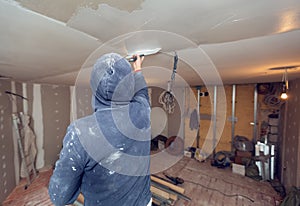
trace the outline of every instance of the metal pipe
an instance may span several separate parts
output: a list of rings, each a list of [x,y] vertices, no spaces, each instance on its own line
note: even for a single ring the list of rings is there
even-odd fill
[[[233,85],[232,88],[232,110],[231,125],[231,151],[233,152],[234,148],[234,144],[235,128],[235,105],[236,101],[235,103],[236,99],[236,85]]]
[[[214,86],[214,98],[213,113],[213,142],[212,140],[213,146],[213,155],[215,155],[216,140],[217,120],[217,116],[216,118],[217,114],[217,86]]]
[[[200,98],[201,86],[198,86],[196,87],[197,91],[197,117],[199,121],[200,119]],[[200,126],[198,125],[197,135],[196,144],[197,144],[196,147],[197,148],[201,147],[200,146]],[[200,124],[200,121],[197,122]]]
[[[257,111],[258,99],[257,84],[255,84],[254,95],[254,119],[253,134],[253,140],[256,144],[257,138],[256,140],[257,132]]]

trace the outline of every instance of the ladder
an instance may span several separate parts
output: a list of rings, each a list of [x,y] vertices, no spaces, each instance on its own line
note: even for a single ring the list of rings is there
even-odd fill
[[[21,139],[20,133],[19,124],[22,124],[18,115],[19,114],[12,114],[12,116],[13,124],[15,128],[17,141],[20,154],[22,161],[24,161],[25,165],[25,172],[27,183],[25,186],[25,189],[27,189],[29,185],[30,185],[32,181],[31,181],[29,168],[32,168],[33,173],[33,177],[32,180],[34,180],[36,178],[37,174],[34,164],[34,162],[31,153],[29,154],[30,158],[29,157],[30,161],[31,162],[27,162],[26,155],[25,157],[23,146]]]

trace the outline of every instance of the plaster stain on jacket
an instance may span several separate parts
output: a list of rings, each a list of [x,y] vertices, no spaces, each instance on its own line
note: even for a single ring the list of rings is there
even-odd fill
[[[114,153],[109,156],[106,161],[108,163],[112,163],[116,160],[120,158],[122,153],[119,151],[118,151]]]
[[[94,136],[96,135],[96,134],[91,127],[90,129],[89,127],[89,133]]]
[[[110,176],[111,175],[115,173],[115,171],[109,171]]]

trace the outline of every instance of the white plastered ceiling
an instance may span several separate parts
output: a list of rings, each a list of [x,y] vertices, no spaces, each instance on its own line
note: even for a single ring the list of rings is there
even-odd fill
[[[178,53],[180,60],[177,73],[192,85],[202,84],[203,78],[213,79],[217,73],[225,84],[255,83],[264,82],[277,82],[282,80],[283,70],[269,70],[270,68],[279,67],[296,66],[300,65],[300,0],[269,0],[261,1],[231,0],[223,1],[201,0],[121,0],[0,0],[0,75],[20,81],[62,84],[74,84],[78,72],[82,67],[87,68],[91,67],[96,58],[100,55],[107,52],[117,52],[125,56],[139,50],[161,48],[161,52],[146,58],[145,66],[154,66],[172,70],[174,51]],[[288,69],[290,79],[300,77],[300,68]],[[149,83],[154,82],[160,77],[160,72],[154,72],[146,78]],[[185,55],[190,54],[190,59]]]

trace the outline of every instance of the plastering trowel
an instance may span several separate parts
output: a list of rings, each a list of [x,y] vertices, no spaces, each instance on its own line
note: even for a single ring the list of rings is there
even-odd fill
[[[140,57],[144,56],[151,55],[158,53],[161,49],[162,48],[156,48],[154,49],[142,50],[134,52],[134,54],[129,55],[125,58],[130,62],[132,62],[136,61],[137,58],[132,56],[136,54],[140,56]]]

